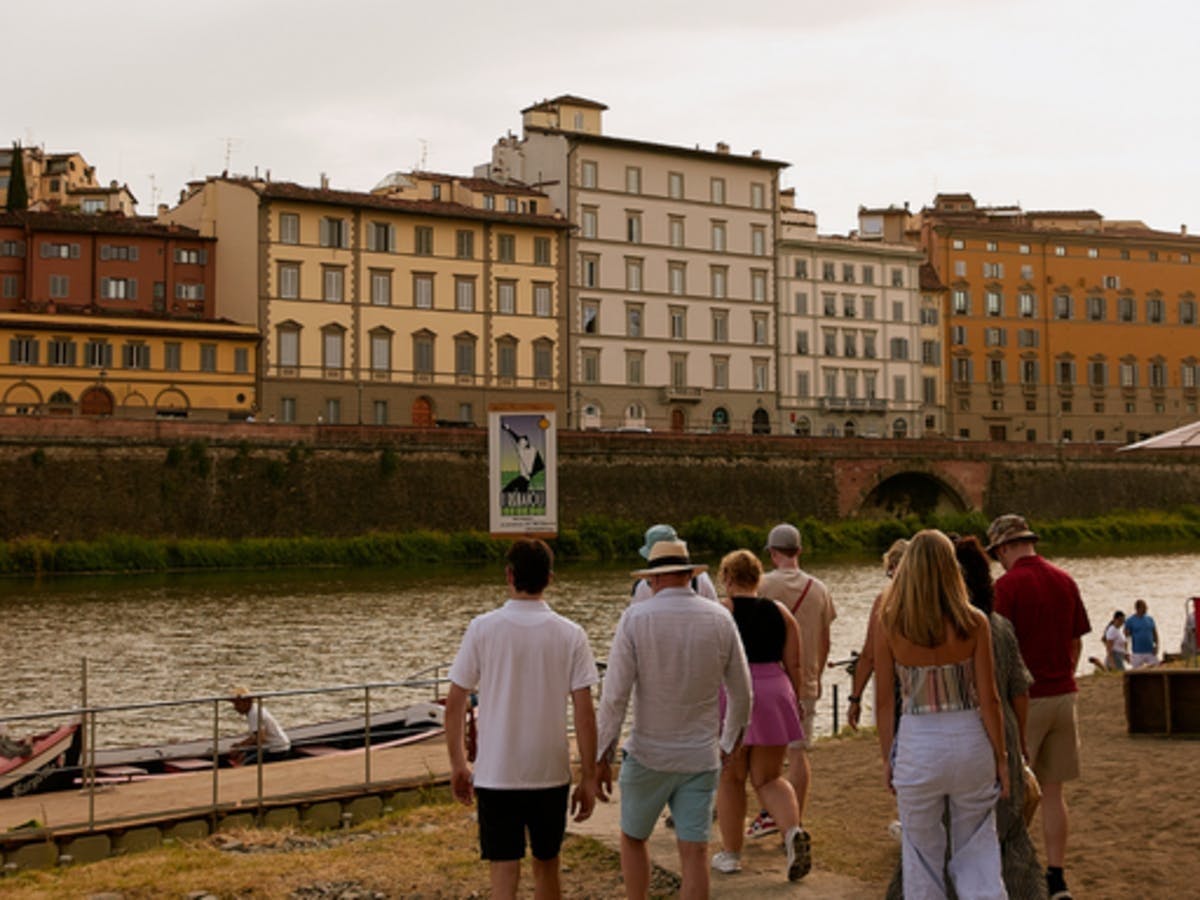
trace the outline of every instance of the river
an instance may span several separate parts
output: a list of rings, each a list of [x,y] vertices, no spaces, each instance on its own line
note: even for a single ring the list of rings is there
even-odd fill
[[[500,564],[483,569],[282,571],[54,579],[0,582],[0,657],[4,662],[3,715],[14,715],[74,707],[79,704],[81,660],[88,659],[90,703],[104,705],[215,695],[242,684],[265,691],[402,679],[425,667],[450,661],[468,620],[505,600]],[[1185,598],[1200,593],[1200,554],[1055,558],[1079,582],[1094,630],[1086,637],[1081,672],[1090,670],[1085,657],[1104,654],[1099,635],[1117,607],[1131,613],[1137,596],[1147,600],[1165,651],[1177,652],[1182,634]],[[627,602],[631,580],[624,567],[564,566],[547,596],[555,609],[585,626],[598,659],[606,655],[617,619]],[[870,605],[885,581],[878,563],[835,562],[805,566],[829,585],[839,614],[832,631],[832,658],[841,659],[860,646]],[[212,707],[105,715],[101,720],[97,744],[149,743],[212,733]],[[361,711],[361,696],[335,695],[275,699],[270,706],[282,721],[306,722]],[[399,705],[417,695],[396,690],[373,699],[372,704]],[[821,701],[817,731],[828,734],[832,723],[828,700]],[[825,676],[826,699],[835,681],[846,695],[846,673],[837,670]],[[223,731],[234,728],[238,720],[227,705],[222,710]],[[35,726],[17,723],[17,733]]]

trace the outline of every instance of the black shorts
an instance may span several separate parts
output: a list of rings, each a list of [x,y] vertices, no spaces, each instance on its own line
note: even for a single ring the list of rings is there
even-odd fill
[[[476,788],[481,858],[490,861],[521,860],[525,854],[525,833],[528,828],[530,849],[534,858],[545,861],[553,859],[559,855],[565,833],[569,789],[568,785],[539,789],[500,789]]]

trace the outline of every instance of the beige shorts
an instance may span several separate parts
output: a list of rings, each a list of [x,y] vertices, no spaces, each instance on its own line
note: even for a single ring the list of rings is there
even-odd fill
[[[815,714],[818,698],[801,698],[803,708],[802,725],[804,736],[801,740],[789,742],[788,750],[809,749],[815,744]]]
[[[1069,693],[1041,698],[1030,699],[1027,726],[1027,737],[1032,766],[1040,782],[1061,783],[1079,778],[1079,744],[1076,709],[1076,693]]]

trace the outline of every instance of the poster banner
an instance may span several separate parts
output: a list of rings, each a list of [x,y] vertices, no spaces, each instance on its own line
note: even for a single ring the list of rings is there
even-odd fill
[[[553,406],[509,405],[496,404],[488,407],[490,531],[494,536],[518,536],[557,537],[557,498],[556,415]]]

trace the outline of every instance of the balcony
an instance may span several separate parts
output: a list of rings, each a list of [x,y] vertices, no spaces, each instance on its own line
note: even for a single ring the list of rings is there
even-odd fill
[[[666,403],[680,402],[685,403],[699,403],[702,398],[702,389],[698,387],[682,386],[672,386],[664,386],[660,392],[661,402]]]
[[[887,405],[886,400],[875,398],[821,397],[820,402],[820,408],[822,412],[854,413],[865,414],[882,414],[887,412]]]

